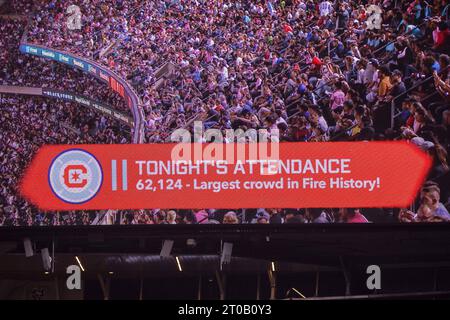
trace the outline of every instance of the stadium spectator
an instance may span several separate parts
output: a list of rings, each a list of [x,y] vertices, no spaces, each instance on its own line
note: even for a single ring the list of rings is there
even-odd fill
[[[224,215],[223,222],[225,224],[235,224],[239,223],[239,221],[237,217],[235,212],[233,211],[229,211]]]
[[[312,208],[314,209],[307,209],[307,215],[311,223],[330,223],[327,213],[322,209],[316,208]]]
[[[339,214],[340,222],[347,223],[367,223],[369,222],[366,218],[360,211],[360,209],[354,208],[344,208],[346,209],[341,209],[339,210]]]
[[[448,211],[445,207],[440,201],[440,190],[437,184],[431,181],[432,182],[427,182],[421,190],[420,195],[420,205],[416,213],[412,212],[413,211],[402,209],[399,215],[400,222],[450,222],[450,215]]]

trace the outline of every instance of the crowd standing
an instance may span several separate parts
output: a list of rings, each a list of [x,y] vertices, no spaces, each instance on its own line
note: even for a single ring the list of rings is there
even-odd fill
[[[356,1],[266,0],[262,1],[146,0],[137,3],[125,0],[76,0],[70,2],[81,7],[82,30],[70,30],[66,24],[68,2],[44,0],[35,4],[27,36],[27,41],[89,57],[110,68],[129,81],[140,95],[145,113],[145,137],[147,143],[166,142],[176,128],[192,129],[193,120],[202,120],[205,129],[279,129],[282,141],[300,141],[305,142],[336,141],[406,140],[433,156],[433,168],[414,205],[407,210],[369,209],[286,209],[228,210],[201,209],[176,211],[155,209],[136,212],[118,212],[108,220],[118,223],[240,223],[324,222],[447,221],[450,192],[449,160],[450,92],[449,67],[450,34],[447,2],[442,0],[426,1],[421,0],[393,1],[388,0]],[[162,87],[155,88],[155,71],[166,62],[175,64],[175,75],[164,80]],[[373,26],[377,19],[368,9],[370,5],[377,5],[382,9],[380,26]]]

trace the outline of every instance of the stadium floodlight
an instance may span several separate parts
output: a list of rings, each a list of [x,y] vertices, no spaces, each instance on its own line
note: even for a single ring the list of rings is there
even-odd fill
[[[224,242],[222,250],[221,259],[221,265],[225,264],[229,264],[231,262],[231,258],[232,254],[233,244],[228,242]]]
[[[49,254],[49,249],[47,248],[43,248],[42,250],[41,248],[41,253],[43,264],[44,270],[49,271],[51,270],[51,258]]]
[[[275,262],[273,260],[271,263],[271,268],[272,272],[275,272],[276,270],[275,266]]]
[[[178,269],[181,273],[183,271],[181,265],[180,260],[178,256],[175,257],[177,264]]]
[[[288,290],[286,294],[286,298],[292,298],[291,293],[292,292],[296,293],[299,296],[304,299],[306,299],[306,298],[300,291],[293,287]]]
[[[34,253],[31,241],[29,238],[25,238],[23,241],[25,253],[26,258],[31,257],[35,254]]]
[[[169,257],[171,254],[172,249],[173,247],[174,241],[172,240],[164,240],[163,243],[160,254],[160,257],[163,258]]]
[[[85,270],[78,256],[75,256],[75,260],[76,259],[78,264],[83,272],[85,271]]]

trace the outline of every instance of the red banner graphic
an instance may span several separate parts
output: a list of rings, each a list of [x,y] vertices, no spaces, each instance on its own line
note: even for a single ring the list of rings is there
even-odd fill
[[[161,208],[256,208],[265,207],[280,208],[373,207],[406,207],[413,201],[431,166],[431,159],[416,147],[404,142],[371,142],[339,143],[208,144],[172,144],[45,146],[38,152],[27,171],[21,185],[22,195],[43,210],[130,209]]]

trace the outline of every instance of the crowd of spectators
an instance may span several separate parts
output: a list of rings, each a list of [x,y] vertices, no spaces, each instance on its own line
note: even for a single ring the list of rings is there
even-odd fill
[[[35,0],[1,0],[0,3],[0,15],[4,14],[15,15],[28,15],[32,14],[32,11]]]
[[[42,145],[66,144],[100,144],[123,143],[127,140],[120,133],[119,124],[100,115],[89,109],[81,108],[76,104],[35,97],[22,97],[3,95],[0,99],[1,110],[0,119],[0,226],[39,225],[86,224],[94,218],[96,213],[81,212],[57,213],[43,213],[29,203],[19,195],[19,182],[33,156]]]
[[[258,209],[251,209],[229,210],[219,209],[169,210],[141,210],[137,212],[126,211],[118,212],[116,216],[108,216],[107,212],[100,221],[109,224],[122,224],[126,225],[131,224],[275,224],[318,223],[365,223],[372,222],[367,219],[375,218],[377,222],[386,223],[395,221],[392,211],[388,212],[381,209],[371,209],[363,210],[364,214],[358,208],[334,209],[292,209],[260,208]]]
[[[0,39],[0,46],[2,49],[0,53],[0,84],[4,85],[34,87],[52,88],[75,93],[100,101],[131,116],[131,112],[123,98],[95,77],[89,77],[80,70],[68,67],[60,63],[55,62],[42,58],[24,55],[19,52],[20,39],[25,29],[24,21],[17,19],[10,19],[0,17],[0,30],[3,36]]]
[[[0,133],[0,226],[47,225],[69,225],[90,224],[95,218],[97,212],[73,212],[43,213],[19,196],[18,186],[25,169],[40,146],[47,144],[131,143],[130,128],[97,112],[73,103],[67,103],[59,100],[34,97],[20,97],[4,94],[0,99],[1,112]],[[75,93],[100,101],[124,112],[129,112],[122,98],[101,82],[78,71],[44,59],[26,56],[19,52],[19,43],[25,29],[24,19],[6,16],[0,18],[0,29],[2,36],[0,40],[0,85],[52,88]],[[11,14],[11,6],[22,8],[14,3],[9,3],[10,8],[3,11]]]
[[[192,120],[203,120],[204,128],[280,130],[282,141],[349,141],[406,140],[432,155],[434,166],[413,207],[418,210],[357,209],[335,210],[275,210],[192,210],[184,211],[144,210],[137,212],[120,212],[115,215],[114,223],[199,223],[204,221],[229,223],[240,222],[312,222],[449,221],[450,217],[446,208],[450,194],[449,158],[450,92],[449,68],[450,33],[447,16],[448,6],[445,0],[424,1],[420,0],[394,1],[387,0],[355,1],[269,0],[237,1],[177,0],[144,0],[137,3],[125,0],[58,1],[43,0],[36,3],[27,36],[28,41],[86,56],[107,66],[129,81],[140,95],[145,113],[146,142],[165,142],[175,128],[192,129]],[[82,30],[72,30],[67,27],[67,7],[73,4],[81,8]],[[165,79],[161,87],[155,89],[155,70],[166,62],[175,64],[175,76]],[[382,9],[380,27],[374,26],[373,14],[367,10],[372,3]]]

